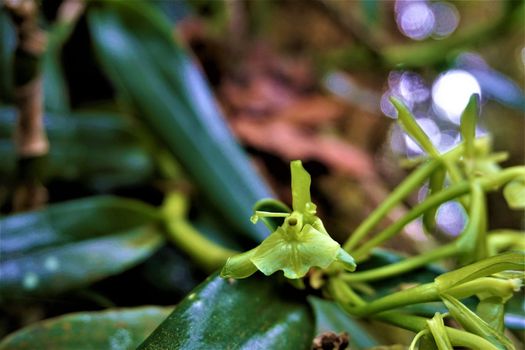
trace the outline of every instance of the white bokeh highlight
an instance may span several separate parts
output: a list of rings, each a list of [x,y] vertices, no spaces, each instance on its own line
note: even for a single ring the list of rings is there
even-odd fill
[[[443,74],[436,79],[432,88],[433,107],[437,115],[441,117],[446,118],[453,123],[459,125],[461,115],[468,103],[469,99],[472,94],[477,94],[481,96],[481,89],[479,84],[475,78],[468,72],[461,70],[452,70]]]

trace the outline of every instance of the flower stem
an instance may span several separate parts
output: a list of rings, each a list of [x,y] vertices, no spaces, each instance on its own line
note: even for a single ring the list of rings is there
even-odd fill
[[[439,300],[439,292],[435,283],[427,283],[389,295],[383,297],[375,300],[365,305],[349,308],[349,310],[353,315],[362,316],[373,314],[403,306],[411,304],[414,304]]]
[[[423,183],[426,178],[430,176],[440,165],[440,161],[431,160],[424,164],[408,176],[390,195],[377,209],[373,211],[371,215],[367,217],[351,235],[345,243],[343,247],[346,251],[350,252],[364,237],[369,231],[373,228],[387,215],[389,211],[402,201],[407,196],[419,186]]]
[[[469,332],[449,327],[445,327],[448,336],[453,346],[459,346],[479,350],[498,350],[500,349],[485,339],[479,336]]]
[[[497,347],[485,339],[481,337],[471,333],[449,327],[445,327],[446,333],[450,341],[453,346],[461,346],[472,349],[481,350],[498,350]],[[418,333],[427,327],[426,318],[407,314],[389,311],[374,315],[374,318],[402,328]]]
[[[379,245],[401,231],[406,225],[427,211],[443,203],[451,200],[467,193],[470,187],[468,181],[463,181],[431,196],[410,210],[406,215],[371,239],[356,250],[351,253],[357,261],[362,260],[366,257],[373,248]]]
[[[507,249],[516,247],[520,249],[525,250],[525,242],[524,240],[525,232],[521,231],[511,230],[495,230],[487,233],[488,243],[489,255],[494,255],[501,251],[503,251]]]
[[[208,272],[212,272],[223,266],[226,261],[229,257],[238,253],[238,252],[223,247],[215,243],[208,239],[199,232],[185,219],[186,207],[185,197],[178,193],[168,195],[163,207],[163,212],[165,220],[165,226],[168,234],[168,238],[179,248],[187,254],[199,266]]]
[[[366,316],[409,305],[441,300],[441,293],[446,293],[460,299],[479,294],[494,296],[498,296],[506,300],[517,290],[521,287],[519,279],[511,279],[505,280],[489,277],[481,277],[476,279],[451,288],[443,288],[437,282],[423,284],[385,296],[367,303],[349,305],[350,299],[342,299],[342,302],[346,302],[345,309],[351,314],[357,316]]]
[[[359,282],[372,281],[387,277],[389,277],[407,272],[425,265],[434,261],[450,257],[456,255],[459,251],[457,244],[451,243],[435,249],[432,251],[422,255],[415,256],[393,264],[378,268],[362,272],[350,273],[342,275],[341,278],[347,282]]]
[[[369,253],[373,248],[379,245],[401,231],[407,224],[421,215],[426,211],[446,202],[459,197],[469,192],[471,186],[469,181],[464,180],[445,189],[429,197],[414,207],[402,218],[378,234],[355,251],[351,252],[354,258],[358,261],[362,261]],[[504,170],[489,177],[482,178],[478,180],[481,189],[485,191],[494,190],[516,177],[525,174],[525,166],[516,166]]]

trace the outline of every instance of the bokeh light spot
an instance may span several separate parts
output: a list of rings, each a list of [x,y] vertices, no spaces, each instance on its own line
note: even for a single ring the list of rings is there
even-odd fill
[[[461,70],[452,70],[443,74],[436,79],[432,88],[432,94],[434,110],[439,116],[444,117],[456,124],[459,124],[461,115],[467,104],[469,99],[472,94],[477,94],[481,95],[481,89],[479,84],[475,78],[468,72]]]
[[[422,40],[430,36],[434,30],[435,18],[432,10],[426,2],[418,1],[413,1],[409,2],[403,2],[404,6],[398,6],[397,21],[398,26],[401,32],[408,37],[415,40]]]
[[[416,103],[425,101],[430,95],[429,89],[427,87],[422,77],[418,74],[411,72],[404,72],[401,76],[399,83],[399,89],[402,97],[406,100],[412,101]]]
[[[459,23],[460,18],[459,13],[455,6],[449,3],[445,2],[436,2],[431,5],[431,9],[434,15],[435,21],[432,36],[438,39],[444,38],[448,36],[455,31]]]
[[[395,108],[392,104],[389,99],[392,94],[393,93],[389,90],[382,95],[380,102],[380,108],[384,115],[391,118],[396,119],[397,117],[397,112]]]
[[[443,204],[438,209],[436,218],[436,222],[439,229],[445,233],[453,236],[457,236],[463,231],[466,224],[467,218],[466,212],[463,208],[459,203],[455,201],[451,201]]]
[[[460,142],[461,140],[459,133],[455,130],[446,130],[441,132],[440,142],[437,145],[437,149],[441,152],[439,153],[444,153],[450,150]]]

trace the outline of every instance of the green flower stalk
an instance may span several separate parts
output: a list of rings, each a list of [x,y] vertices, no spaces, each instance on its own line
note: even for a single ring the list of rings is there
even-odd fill
[[[443,315],[439,313],[435,313],[434,317],[426,322],[430,331],[433,337],[438,350],[453,350],[451,342],[447,334],[443,319]]]
[[[304,277],[311,267],[326,268],[335,262],[339,262],[346,270],[354,271],[356,266],[354,259],[328,234],[320,218],[316,216],[316,205],[311,201],[310,192],[311,177],[302,166],[301,160],[291,161],[293,212],[283,212],[256,211],[251,219],[255,224],[259,218],[284,218],[283,223],[279,226],[257,247],[244,253],[229,258],[221,272],[221,278],[247,278],[258,270],[269,276],[279,270],[284,271],[284,276],[290,279],[296,279]]]
[[[505,336],[502,329],[498,330],[488,324],[481,318],[458,300],[452,296],[444,293],[441,297],[445,305],[448,309],[450,313],[456,320],[466,331],[484,338],[498,347],[509,350],[515,350],[515,348],[511,341]]]

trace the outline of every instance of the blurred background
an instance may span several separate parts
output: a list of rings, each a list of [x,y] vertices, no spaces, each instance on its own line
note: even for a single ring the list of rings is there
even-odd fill
[[[494,150],[509,152],[503,166],[523,164],[525,132],[525,8],[522,1],[380,1],[376,0],[144,1],[149,17],[112,18],[105,9],[109,1],[41,0],[35,21],[47,37],[44,52],[33,62],[21,67],[15,22],[4,5],[0,12],[0,207],[3,216],[15,213],[16,188],[21,179],[31,178],[45,189],[45,199],[40,206],[109,193],[159,206],[169,190],[183,191],[190,203],[188,218],[198,229],[231,248],[249,247],[250,237],[244,235],[235,243],[227,233],[244,229],[222,221],[219,189],[210,188],[220,175],[212,164],[221,162],[205,139],[206,135],[225,145],[222,119],[249,156],[249,162],[268,186],[247,196],[241,189],[225,202],[246,196],[247,212],[260,196],[272,194],[290,204],[289,160],[301,159],[313,178],[312,194],[329,233],[341,242],[370,213],[407,174],[407,164],[425,154],[395,123],[395,110],[387,99],[394,95],[405,102],[438,149],[444,153],[460,142],[459,118],[471,94],[481,95],[481,111],[477,133],[492,135]],[[164,246],[130,269],[59,296],[34,297],[1,306],[0,335],[42,318],[78,310],[94,310],[110,305],[174,304],[207,275],[174,246]],[[51,147],[44,167],[24,167],[12,143],[16,121],[15,90],[23,73],[42,78],[44,121]],[[439,230],[431,240],[417,223],[409,226],[401,237],[389,246],[410,254],[422,251],[437,241],[448,241],[464,228],[466,217],[461,206],[452,201],[441,206],[437,213]],[[524,229],[524,212],[509,210],[500,194],[489,195],[490,229]],[[425,196],[425,186],[387,218],[392,222]],[[178,120],[184,132],[169,137],[171,118]],[[139,279],[144,289],[139,294],[126,291]],[[177,43],[177,51],[164,50],[166,39]],[[184,121],[194,117],[200,120],[201,130]],[[185,92],[178,95],[167,88],[175,85]],[[179,74],[179,81],[170,80],[170,74]],[[228,160],[229,145],[222,156]],[[125,36],[127,29],[135,44]]]
[[[445,152],[459,142],[459,118],[471,94],[481,94],[482,106],[478,135],[492,134],[495,150],[509,151],[507,165],[524,163],[524,70],[524,10],[521,1],[481,2],[409,1],[314,1],[215,2],[190,1],[188,5],[193,14],[177,22],[177,33],[191,49],[211,84],[231,128],[280,198],[288,199],[288,160],[303,159],[315,176],[314,189],[332,233],[342,238],[362,219],[405,174],[398,160],[422,155],[421,149],[393,123],[396,116],[388,98],[395,95],[408,105],[439,150]],[[492,198],[491,210],[496,210],[490,222],[496,227],[519,227],[523,225],[523,213],[508,211],[500,198]],[[456,204],[450,203],[440,209],[441,223],[450,234],[457,234],[463,225],[464,215]],[[174,19],[180,13],[176,8],[171,8]]]

